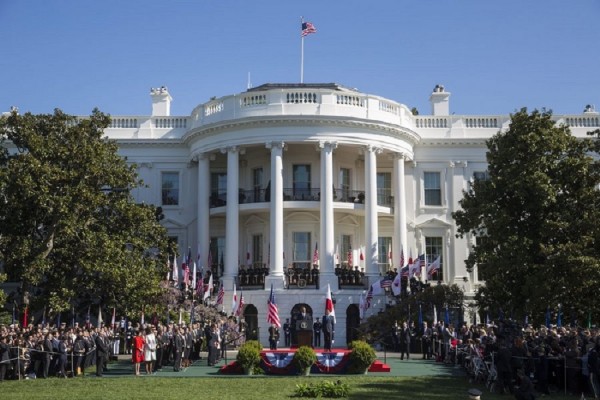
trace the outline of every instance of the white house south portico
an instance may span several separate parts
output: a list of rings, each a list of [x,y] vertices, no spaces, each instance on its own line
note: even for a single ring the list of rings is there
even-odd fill
[[[267,343],[267,301],[272,284],[275,289],[281,319],[293,318],[292,311],[305,304],[315,319],[324,313],[326,288],[329,283],[336,300],[336,344],[352,339],[352,329],[358,325],[358,306],[360,294],[385,274],[399,267],[402,252],[405,259],[423,254],[427,264],[440,257],[440,270],[433,280],[449,284],[456,283],[470,296],[480,281],[477,270],[468,273],[464,264],[474,237],[455,238],[456,228],[451,216],[470,181],[486,171],[485,140],[506,127],[510,116],[450,116],[449,95],[439,84],[431,94],[432,115],[415,115],[403,104],[335,84],[266,84],[238,94],[217,98],[196,107],[189,116],[170,116],[170,95],[166,87],[152,90],[152,116],[114,116],[106,135],[118,142],[121,154],[136,165],[147,187],[136,190],[137,200],[162,206],[166,226],[181,250],[191,248],[204,268],[210,268],[225,288],[225,311],[230,310],[232,285],[243,291],[246,307],[244,315],[249,326],[255,327],[262,343]],[[599,126],[598,114],[590,109],[580,115],[553,117],[570,125],[574,134],[584,136],[590,128]],[[379,312],[393,297],[376,296],[368,313]]]

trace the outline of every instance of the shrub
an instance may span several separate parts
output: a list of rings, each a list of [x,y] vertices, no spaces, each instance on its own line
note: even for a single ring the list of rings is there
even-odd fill
[[[303,373],[309,370],[316,361],[316,354],[312,348],[307,346],[301,346],[295,353],[292,362],[293,364],[299,372]]]
[[[236,360],[246,372],[249,371],[253,373],[255,369],[259,366],[260,362],[260,351],[262,350],[262,346],[256,341],[249,341],[240,347],[240,348],[236,357]]]
[[[325,381],[314,384],[297,384],[294,393],[294,397],[302,397],[317,398],[321,397],[328,398],[341,398],[349,396],[349,385],[338,380],[337,382]]]
[[[372,347],[366,342],[357,340],[350,343],[349,348],[352,350],[349,356],[349,372],[354,373],[363,373],[368,370],[371,365],[376,359],[376,354]]]

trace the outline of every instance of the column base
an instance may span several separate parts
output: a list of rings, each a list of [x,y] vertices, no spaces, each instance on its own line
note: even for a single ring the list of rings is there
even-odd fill
[[[269,275],[265,277],[265,289],[270,291],[272,285],[274,290],[277,290],[284,289],[284,275],[278,276]]]

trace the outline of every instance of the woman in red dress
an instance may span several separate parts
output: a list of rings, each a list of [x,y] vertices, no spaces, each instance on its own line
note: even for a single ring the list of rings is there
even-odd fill
[[[132,360],[135,366],[135,375],[140,375],[140,365],[144,360],[144,348],[145,342],[141,328],[135,336],[132,341],[132,349],[133,347],[132,356]]]

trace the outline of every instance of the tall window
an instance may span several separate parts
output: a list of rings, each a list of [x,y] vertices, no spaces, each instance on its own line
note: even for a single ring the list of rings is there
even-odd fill
[[[262,167],[258,168],[254,168],[252,171],[253,181],[254,202],[264,201],[264,197],[261,195],[263,188],[264,181],[264,177],[263,168]]]
[[[305,199],[309,199],[311,195],[311,170],[310,165],[306,164],[299,164],[293,166],[293,187],[294,199],[302,200]]]
[[[391,197],[391,173],[387,172],[377,172],[377,205],[389,205]]]
[[[425,205],[434,206],[441,206],[442,204],[441,181],[440,172],[424,172],[424,191]]]
[[[179,205],[179,172],[162,172],[161,177],[162,204],[163,205]]]
[[[311,232],[293,232],[293,260],[295,265],[302,268],[309,268],[312,262],[311,251]]]
[[[339,259],[340,264],[345,266],[352,267],[359,265],[359,260],[353,259],[351,264],[349,264],[349,254],[353,251],[352,244],[352,235],[341,235],[341,247],[339,256],[340,260]]]
[[[263,256],[263,236],[262,234],[252,235],[252,260],[253,264],[262,264]]]
[[[378,259],[379,271],[381,275],[384,275],[392,268],[389,257],[392,250],[391,246],[392,242],[392,237],[378,237]]]
[[[426,265],[428,266],[436,260],[439,255],[440,259],[440,265],[439,269],[436,274],[434,274],[431,280],[436,280],[440,281],[443,280],[443,237],[426,237],[425,240]]]
[[[222,206],[226,205],[227,193],[227,174],[223,172],[212,172],[211,175],[211,198],[210,196],[212,206]]]
[[[210,243],[209,249],[210,249],[210,265],[209,267],[216,275],[218,277],[222,276],[224,269],[225,238],[226,237],[212,237]]]
[[[339,179],[339,187],[342,201],[346,201],[350,195],[351,185],[351,170],[348,168],[340,168]]]

